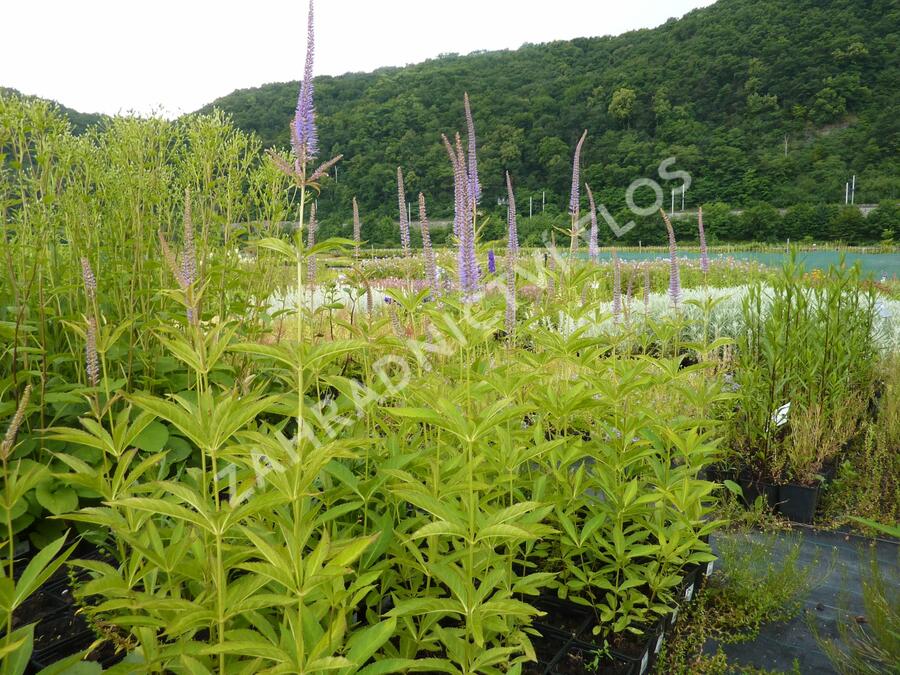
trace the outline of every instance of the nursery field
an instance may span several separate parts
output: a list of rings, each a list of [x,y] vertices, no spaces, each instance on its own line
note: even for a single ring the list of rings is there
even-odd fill
[[[840,672],[893,672],[899,659],[896,537],[900,500],[900,300],[891,281],[894,258],[860,264],[794,251],[776,264],[708,254],[701,216],[697,255],[679,254],[671,222],[659,213],[670,244],[665,255],[599,251],[597,210],[591,188],[580,181],[581,140],[573,150],[571,211],[538,250],[518,247],[515,177],[507,174],[507,236],[501,245],[483,243],[475,131],[466,95],[465,136],[442,137],[454,188],[452,247],[431,247],[425,194],[416,195],[423,247],[411,246],[403,169],[396,169],[401,250],[366,252],[365,218],[354,201],[353,237],[316,241],[317,195],[328,190],[336,158],[319,158],[312,100],[312,10],[308,53],[289,152],[267,151],[220,114],[169,121],[120,117],[77,137],[60,114],[43,102],[0,97],[0,460],[0,673],[567,673],[730,672],[741,654],[709,647],[755,639],[764,624],[795,618],[820,573],[783,535],[790,528],[853,529],[859,541],[881,536],[877,557],[861,549],[847,588],[865,621],[843,614],[815,637],[822,660]]]

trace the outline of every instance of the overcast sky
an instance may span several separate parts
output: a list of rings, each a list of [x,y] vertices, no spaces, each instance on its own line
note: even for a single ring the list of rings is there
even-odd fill
[[[168,116],[191,111],[235,89],[301,78],[305,48],[306,1],[258,0],[253,2],[225,0],[2,0],[0,11],[5,56],[0,61],[0,85],[58,101],[81,112],[148,112],[160,109]],[[712,5],[712,0],[551,0],[316,0],[316,74],[337,74],[419,62],[441,53],[516,48],[527,42],[534,43],[585,36],[614,35],[638,28],[655,26],[700,6]]]

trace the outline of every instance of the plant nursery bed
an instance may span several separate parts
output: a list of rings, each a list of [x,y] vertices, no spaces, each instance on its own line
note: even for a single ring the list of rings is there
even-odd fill
[[[792,620],[762,626],[756,639],[734,644],[720,644],[711,640],[703,647],[706,653],[713,654],[720,645],[730,662],[741,667],[793,672],[795,660],[801,673],[829,674],[837,672],[817,642],[810,628],[811,622],[823,638],[834,639],[839,637],[838,625],[854,621],[866,621],[862,591],[863,577],[859,571],[866,571],[870,553],[876,556],[883,572],[887,572],[897,561],[899,542],[895,540],[867,538],[842,532],[824,531],[809,526],[781,536],[771,555],[777,561],[799,540],[801,546],[798,564],[805,565],[815,562],[814,573],[818,580],[804,601],[801,613]],[[884,573],[883,580],[894,593],[900,593],[900,586],[895,575]],[[717,541],[729,534],[715,534],[712,545],[715,552]]]

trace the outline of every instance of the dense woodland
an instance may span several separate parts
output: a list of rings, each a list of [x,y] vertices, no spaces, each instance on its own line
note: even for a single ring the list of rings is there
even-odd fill
[[[523,46],[519,50],[443,56],[417,65],[314,80],[323,157],[343,153],[336,180],[329,180],[319,200],[325,234],[347,233],[352,196],[358,197],[369,242],[380,245],[396,241],[396,166],[405,168],[407,195],[425,192],[435,218],[447,215],[452,207],[452,175],[439,135],[463,129],[463,91],[470,92],[479,144],[479,163],[487,222],[482,238],[502,238],[504,170],[508,168],[516,184],[520,212],[528,213],[529,197],[547,200],[544,214],[520,225],[525,243],[537,243],[541,233],[566,216],[573,145],[583,129],[589,130],[583,156],[584,178],[621,225],[633,218],[625,207],[624,191],[635,178],[648,177],[661,183],[668,208],[670,189],[682,186],[676,171],[687,171],[692,179],[685,206],[706,205],[708,231],[718,240],[840,239],[857,243],[890,239],[898,229],[896,202],[900,189],[900,66],[896,51],[900,30],[900,6],[890,0],[836,1],[721,0],[656,28],[621,35]],[[290,82],[237,91],[204,107],[226,111],[238,127],[258,134],[264,146],[285,147],[299,83]],[[856,174],[856,203],[881,203],[883,207],[865,219],[856,209],[842,209],[844,185]],[[658,221],[645,217],[625,239],[654,244],[666,235]],[[652,204],[653,194],[645,187],[634,194],[639,205]],[[677,158],[662,178],[657,167],[667,157]],[[686,237],[694,229],[687,218],[681,223]],[[77,129],[89,122],[83,115],[73,121]],[[782,218],[775,208],[789,208]],[[585,33],[603,28],[584,26]]]

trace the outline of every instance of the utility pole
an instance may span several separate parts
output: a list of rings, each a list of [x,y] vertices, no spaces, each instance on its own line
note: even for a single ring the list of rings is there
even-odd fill
[[[543,214],[545,207],[545,191],[542,191],[542,198],[541,211]]]
[[[681,210],[683,213],[685,206],[685,185],[683,182],[682,186],[681,195]]]
[[[788,153],[788,134],[785,134],[784,139],[784,156],[787,157]]]
[[[845,182],[845,204],[846,206],[849,202],[849,182]]]
[[[671,188],[671,199],[670,216],[674,215],[675,193],[675,188]]]
[[[334,175],[335,183],[339,182],[338,181],[338,166],[339,165],[335,164],[334,169]]]
[[[533,210],[533,197],[529,197],[529,218],[533,217],[532,216]]]
[[[852,177],[851,189],[850,202],[851,204],[855,204],[855,180],[856,178],[855,173]]]

